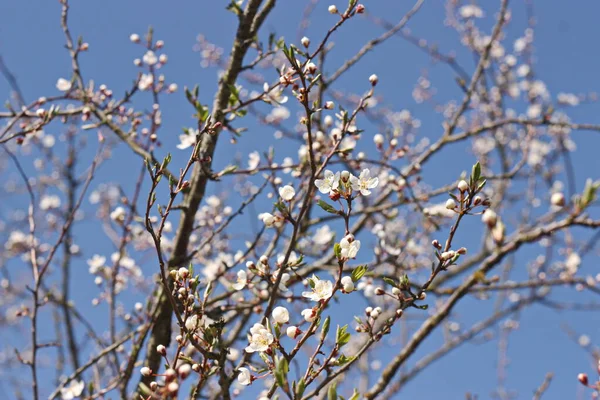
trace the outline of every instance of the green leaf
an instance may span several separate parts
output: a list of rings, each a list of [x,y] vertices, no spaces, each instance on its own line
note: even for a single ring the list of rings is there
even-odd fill
[[[336,343],[340,348],[344,346],[344,345],[348,343],[351,337],[350,333],[347,332],[348,325],[345,325],[341,327],[338,325],[336,333]]]
[[[368,267],[365,265],[360,265],[353,270],[351,274],[351,278],[353,282],[357,282],[359,280],[364,276],[367,271]]]
[[[323,341],[324,341],[329,331],[330,325],[330,317],[328,316],[325,320],[323,324],[321,332],[321,336],[320,340]]]
[[[386,277],[383,277],[383,281],[389,285],[391,285],[393,287],[397,287],[397,285],[395,281],[390,278]]]
[[[472,171],[471,176],[473,180],[474,183],[477,183],[479,180],[481,176],[481,167],[479,162],[478,162],[472,167]]]
[[[326,202],[322,200],[318,200],[317,204],[325,211],[332,214],[339,214],[339,211],[331,205]]]
[[[360,396],[360,393],[356,390],[358,389],[354,389],[353,395],[347,400],[359,400]]]
[[[410,285],[410,282],[408,277],[406,274],[402,274],[404,275],[400,277],[399,285],[400,283],[400,289],[406,290],[409,289]]]
[[[337,400],[337,382],[333,382],[329,387],[328,392],[328,400]]]
[[[303,377],[298,383],[295,391],[296,395],[297,398],[301,398],[304,392],[306,387],[305,382]]]
[[[341,245],[339,243],[335,243],[334,246],[334,253],[337,259],[341,259],[342,258],[341,253]]]

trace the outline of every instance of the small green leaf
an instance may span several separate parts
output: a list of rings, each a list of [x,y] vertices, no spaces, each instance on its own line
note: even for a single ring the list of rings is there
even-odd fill
[[[337,390],[336,385],[337,387],[337,382],[333,382],[329,387],[328,392],[328,400],[337,400]]]
[[[295,391],[296,395],[297,398],[301,398],[304,392],[306,387],[305,382],[303,377],[298,383]]]
[[[341,253],[341,245],[339,243],[335,243],[334,246],[334,253],[337,259],[341,259],[342,258]]]
[[[353,395],[347,400],[359,400],[360,396],[360,393],[356,390],[358,389],[354,389]]]
[[[479,162],[478,162],[472,167],[472,171],[471,175],[474,183],[477,183],[479,180],[481,176],[481,167]]]
[[[322,200],[318,200],[317,204],[325,211],[332,214],[339,214],[339,211],[333,207],[333,206]]]
[[[320,340],[323,341],[324,341],[329,331],[330,325],[330,317],[328,316],[325,320],[323,324],[321,332],[321,336]]]
[[[383,277],[383,281],[389,285],[391,285],[393,287],[397,287],[397,285],[395,281],[390,278],[386,277]]]
[[[357,282],[359,280],[364,276],[367,271],[368,267],[365,265],[360,265],[353,270],[351,274],[351,278],[353,282]]]
[[[341,327],[338,325],[336,333],[336,343],[340,348],[344,346],[344,345],[348,343],[351,337],[350,333],[347,332],[348,325],[345,325]]]

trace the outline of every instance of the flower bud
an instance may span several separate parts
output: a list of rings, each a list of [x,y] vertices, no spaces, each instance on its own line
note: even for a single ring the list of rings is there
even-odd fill
[[[183,267],[180,267],[178,271],[178,276],[182,279],[186,279],[189,275],[189,271],[187,268]]]
[[[330,5],[328,8],[329,13],[333,14],[337,14],[338,12],[338,10],[336,6],[334,5]]]
[[[393,287],[392,290],[392,294],[396,296],[399,296],[401,294],[401,290],[399,288],[395,287]]]
[[[284,307],[279,306],[281,307],[277,307],[273,310],[272,315],[274,321],[279,324],[284,324],[288,322],[289,320],[289,314],[288,310]]]
[[[298,327],[294,326],[289,326],[286,330],[286,335],[292,339],[296,339],[302,332]]]
[[[461,192],[466,192],[464,191],[468,190],[469,186],[467,182],[463,180],[460,180],[457,186],[458,188]]]
[[[457,253],[461,255],[463,255],[467,253],[467,249],[465,247],[461,247],[461,248],[457,250]]]
[[[345,170],[341,172],[341,179],[343,182],[347,182],[349,179],[350,175],[349,171]]]
[[[452,199],[448,199],[445,204],[445,207],[450,210],[454,210],[457,206],[456,202]]]
[[[496,225],[497,221],[497,215],[493,210],[489,209],[488,209],[486,210],[485,210],[482,216],[482,221],[490,227],[490,228]]]
[[[587,374],[583,373],[579,373],[581,374],[578,374],[577,378],[582,385],[587,386],[588,384],[588,378]]]
[[[355,290],[353,289],[355,288],[354,283],[351,277],[349,276],[344,276],[341,280],[342,288],[345,293],[350,293]]]
[[[158,353],[164,356],[166,356],[166,347],[163,345],[161,344],[157,346],[156,349]]]
[[[177,376],[177,374],[175,370],[171,368],[170,368],[165,371],[165,379],[168,381],[173,381]]]
[[[327,101],[324,106],[324,108],[330,110],[334,108],[335,104],[333,101]]]
[[[130,41],[134,43],[139,43],[140,41],[140,36],[137,34],[134,33],[130,35]]]
[[[314,74],[317,70],[317,66],[313,63],[311,62],[307,63],[307,64],[305,69],[307,73],[312,74]]]
[[[267,265],[268,261],[268,257],[266,255],[262,255],[259,260],[261,264],[266,265]]]
[[[191,371],[191,366],[188,364],[182,364],[178,369],[178,373],[181,379],[185,379],[186,378],[190,375]]]
[[[308,37],[304,36],[301,40],[302,45],[305,47],[309,47],[310,43],[310,39]]]
[[[377,85],[378,81],[378,76],[376,74],[372,74],[369,78],[369,81],[373,87],[374,86]]]
[[[565,205],[565,198],[563,193],[558,192],[552,194],[550,201],[552,205],[561,207]]]
[[[382,146],[385,140],[384,136],[381,134],[376,134],[375,136],[374,134],[373,140],[376,146],[377,144],[378,148],[380,146]]]
[[[441,249],[442,246],[441,245],[437,239],[436,239],[432,241],[432,246],[438,249]]]
[[[178,392],[179,388],[179,386],[177,382],[172,382],[168,384],[167,387],[168,392],[172,394],[176,394]]]
[[[475,196],[473,200],[473,205],[476,206],[480,205],[482,202],[482,198],[479,196]]]
[[[362,4],[358,4],[356,7],[356,12],[357,14],[361,14],[364,13],[365,9],[365,6]]]
[[[379,296],[380,296],[385,294],[385,290],[384,289],[380,287],[376,287],[374,291],[375,294]]]
[[[147,377],[152,375],[152,370],[150,368],[146,367],[142,367],[140,370],[141,375]]]
[[[159,387],[158,386],[157,382],[153,381],[150,384],[150,389],[153,391],[157,391],[155,390]]]

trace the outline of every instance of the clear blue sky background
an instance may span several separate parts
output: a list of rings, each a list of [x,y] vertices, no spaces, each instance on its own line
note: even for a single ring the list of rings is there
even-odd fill
[[[225,8],[225,1],[108,0],[71,2],[70,25],[73,35],[82,35],[91,49],[81,57],[84,78],[106,84],[118,96],[130,86],[138,71],[131,61],[142,56],[141,50],[127,39],[132,32],[144,34],[150,24],[155,28],[155,37],[165,41],[169,62],[164,69],[167,81],[189,86],[199,83],[202,102],[210,104],[216,87],[217,70],[200,68],[200,55],[191,50],[199,33],[229,51],[237,20]],[[526,310],[520,319],[522,328],[511,337],[509,355],[511,362],[505,386],[518,393],[518,398],[528,398],[547,372],[553,371],[556,375],[546,399],[574,399],[579,390],[575,375],[582,370],[590,370],[590,359],[576,344],[567,340],[560,325],[563,321],[596,339],[600,338],[598,313],[558,313],[539,307]],[[561,91],[579,93],[599,90],[600,56],[598,52],[600,3],[592,1],[555,1],[534,1],[538,23],[535,34],[537,74],[547,85],[553,97]],[[58,77],[70,77],[70,64],[59,23],[60,7],[57,1],[7,1],[0,2],[0,54],[15,74],[27,100],[56,93],[55,84]],[[394,38],[379,47],[336,84],[338,89],[362,92],[367,88],[366,77],[377,72],[381,83],[377,88],[385,105],[395,109],[408,109],[422,121],[421,136],[439,137],[442,119],[426,104],[415,104],[410,93],[423,69],[429,69],[429,77],[438,90],[440,102],[462,97],[445,65],[432,65],[428,57],[400,38]],[[469,344],[437,363],[410,383],[398,398],[461,399],[468,390],[486,399],[495,387],[497,351],[494,344],[480,345]],[[441,1],[428,1],[408,25],[415,35],[436,43],[444,50],[457,50],[462,64],[473,70],[472,56],[461,47],[456,33],[443,25],[444,9]],[[163,98],[164,125],[161,136],[166,151],[184,155],[175,148],[181,127],[193,125],[190,106],[181,92]],[[334,35],[336,45],[328,71],[348,56],[381,31],[365,19],[357,19]],[[290,41],[296,41],[298,23],[307,1],[280,0],[275,11],[264,25],[263,38],[272,31]],[[585,177],[599,178],[600,165],[597,154],[600,144],[597,133],[574,133],[579,148],[574,157],[580,191]],[[102,166],[96,182],[112,180],[127,186],[132,184],[138,170],[139,160],[128,156],[129,150],[122,145],[115,153],[114,159]],[[426,168],[425,175],[433,185],[447,183],[473,163],[473,157],[461,148],[459,157],[449,152]],[[106,316],[105,308],[91,309],[89,291],[95,289],[83,257],[74,265],[73,299],[101,327]],[[230,164],[234,153],[244,154],[257,149],[255,138],[266,141],[272,138],[272,129],[250,123],[252,137],[242,139],[236,148],[221,140],[215,160],[217,166]],[[94,253],[109,254],[113,251],[97,224],[78,225],[77,241],[89,257]],[[366,0],[365,5],[372,14],[396,23],[412,5],[412,1]],[[512,43],[527,28],[523,1],[512,1],[513,19],[508,28],[504,47],[512,48]],[[317,42],[335,19],[325,11],[329,3],[321,2],[313,16],[307,35]],[[581,106],[569,113],[576,122],[600,123],[597,103]],[[471,310],[476,310],[478,318],[492,306],[467,300],[458,309],[461,317],[472,321]],[[480,24],[489,29],[499,2],[485,1],[486,18]],[[583,273],[598,273],[594,255],[584,259]],[[418,350],[413,362],[440,344],[439,339]],[[532,245],[519,260],[529,260],[542,250]],[[18,200],[10,199],[0,207],[0,215],[5,216]],[[0,79],[0,97],[7,98],[10,87]],[[137,298],[132,294],[121,298],[129,308]],[[563,299],[577,300],[576,291],[564,291]],[[345,316],[347,321],[365,305],[358,304]],[[151,100],[144,94],[137,100],[136,105]],[[148,274],[156,267],[150,263],[142,267]],[[13,337],[4,337],[9,343],[20,343]],[[394,354],[400,349],[398,345],[388,350]],[[1,398],[10,398],[10,393],[0,394]],[[337,7],[342,8],[346,2],[340,1]],[[224,189],[214,185],[211,190]],[[49,389],[49,380],[43,387]]]

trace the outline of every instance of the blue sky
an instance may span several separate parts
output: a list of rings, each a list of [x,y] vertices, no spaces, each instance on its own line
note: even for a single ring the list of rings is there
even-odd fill
[[[84,79],[106,84],[118,95],[130,86],[138,71],[132,60],[142,56],[142,50],[127,39],[132,32],[142,34],[152,25],[156,38],[164,40],[169,61],[164,70],[167,80],[177,82],[180,88],[199,84],[201,101],[210,104],[216,87],[218,70],[200,68],[200,55],[192,50],[198,34],[229,51],[237,21],[225,8],[225,1],[176,1],[138,0],[122,1],[109,0],[92,2],[71,2],[70,26],[74,36],[81,35],[91,48],[81,58]],[[509,337],[509,365],[506,387],[518,393],[518,398],[528,398],[547,372],[554,371],[555,377],[546,399],[574,398],[579,389],[575,376],[582,370],[590,370],[590,358],[574,343],[570,342],[560,325],[564,322],[598,340],[598,318],[595,313],[557,312],[534,306],[520,316],[521,329]],[[598,51],[600,3],[592,1],[567,2],[555,1],[533,1],[537,21],[535,36],[536,73],[547,85],[553,97],[560,92],[588,93],[599,90],[600,55]],[[0,4],[0,55],[15,74],[27,100],[54,93],[57,78],[70,76],[70,63],[59,24],[60,8],[57,1],[8,1]],[[336,84],[335,89],[364,92],[369,74],[376,73],[381,81],[376,90],[384,105],[394,109],[408,109],[424,123],[419,134],[435,139],[441,134],[442,117],[427,104],[416,104],[410,95],[418,77],[425,69],[438,92],[438,103],[462,97],[446,65],[432,63],[428,56],[400,38],[393,38],[376,49]],[[497,346],[489,344],[468,344],[436,364],[411,382],[398,398],[437,398],[460,399],[468,391],[487,399],[496,385]],[[437,44],[444,51],[455,50],[470,73],[474,67],[472,56],[461,47],[456,33],[444,25],[444,9],[442,2],[428,1],[408,25],[414,34]],[[186,155],[175,148],[182,127],[193,125],[192,112],[181,90],[176,94],[163,98],[162,151],[174,153],[174,166],[182,166]],[[382,30],[367,20],[359,18],[341,29],[334,37],[335,46],[326,71],[331,72],[345,59]],[[262,39],[271,31],[289,41],[297,41],[297,26],[307,1],[280,0],[276,9],[264,26]],[[600,137],[597,133],[582,132],[573,134],[579,147],[573,157],[580,191],[586,177],[600,178],[597,150],[600,146]],[[446,183],[474,164],[473,157],[460,147],[458,156],[450,150],[426,167],[423,175],[435,185]],[[115,151],[113,159],[102,166],[96,181],[112,180],[124,185],[133,184],[140,162],[122,145]],[[232,154],[245,154],[256,149],[257,141],[272,141],[273,129],[250,123],[251,132],[234,146],[221,139],[215,159],[218,167],[233,162]],[[105,311],[90,307],[89,290],[95,290],[83,258],[73,272],[73,299],[100,324]],[[372,14],[396,23],[414,2],[385,0],[373,1],[365,0],[365,5]],[[113,252],[98,225],[85,222],[77,227],[79,245],[84,248],[94,245],[94,252]],[[523,2],[515,1],[511,5],[513,18],[506,31],[505,46],[511,49],[514,40],[522,35],[527,23]],[[328,3],[319,2],[306,34],[316,42],[336,20],[326,12]],[[491,305],[468,299],[457,309],[461,317],[475,322]],[[569,113],[576,122],[600,123],[597,103],[582,105]],[[498,1],[485,2],[486,17],[480,24],[488,31],[492,25]],[[415,353],[413,362],[440,344],[439,335]],[[525,262],[543,250],[534,244],[516,260]],[[594,255],[584,260],[584,273],[597,274]],[[151,105],[149,95],[140,95],[136,101],[138,108]],[[576,291],[566,290],[558,293],[558,298],[576,300]],[[18,199],[9,199],[0,209],[0,216],[18,203]],[[0,96],[7,98],[10,87],[0,79]],[[294,154],[296,148],[281,148],[281,154]],[[226,183],[211,186],[210,191],[224,190]],[[364,306],[357,302],[355,312],[347,314],[348,320]],[[132,306],[136,294],[122,300]],[[389,353],[400,351],[397,344]]]

